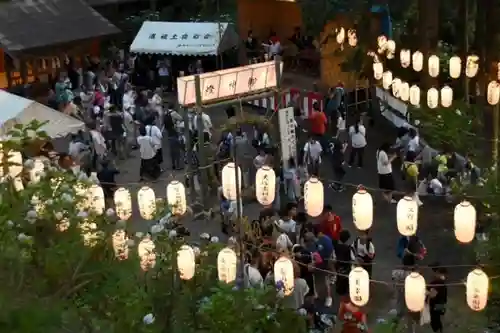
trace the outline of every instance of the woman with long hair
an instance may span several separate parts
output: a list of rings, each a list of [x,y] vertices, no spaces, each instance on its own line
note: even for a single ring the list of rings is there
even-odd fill
[[[383,196],[388,202],[393,203],[397,203],[392,197],[393,192],[395,188],[392,170],[392,163],[396,156],[396,155],[390,153],[390,143],[383,143],[379,148],[376,153],[377,164],[377,168],[379,183],[379,187],[384,190]]]
[[[362,123],[361,118],[358,116],[354,125],[350,126],[349,131],[349,137],[351,145],[351,150],[349,162],[349,166],[353,166],[357,158],[357,165],[360,169],[363,165],[363,160],[364,150],[367,144],[366,135],[366,129]]]

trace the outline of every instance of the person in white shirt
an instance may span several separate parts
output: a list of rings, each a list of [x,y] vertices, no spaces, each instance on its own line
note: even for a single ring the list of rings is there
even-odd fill
[[[157,178],[159,174],[157,158],[156,157],[157,151],[152,137],[146,133],[146,129],[142,126],[139,130],[139,135],[137,141],[139,148],[141,159],[140,174],[140,178],[143,182],[145,175],[153,179]]]
[[[372,275],[372,267],[373,261],[375,257],[375,248],[372,240],[369,236],[368,231],[366,230],[364,231],[360,231],[360,236],[356,238],[352,244],[357,263],[363,267],[368,273],[371,278]]]
[[[349,131],[349,136],[351,145],[351,149],[349,161],[349,166],[354,166],[357,157],[358,164],[356,165],[360,168],[364,167],[363,166],[363,160],[364,150],[367,144],[366,135],[366,129],[359,118],[358,118],[355,125],[350,126]]]
[[[346,121],[344,115],[340,112],[338,112],[337,125],[337,132],[336,136],[339,140],[343,141],[347,139],[345,137],[346,125]]]
[[[166,62],[167,61],[163,61],[159,64],[158,69],[158,74],[160,79],[160,83],[163,89],[170,92],[171,88],[170,71],[168,65]]]
[[[245,264],[244,269],[244,284],[245,288],[262,288],[264,285],[264,280],[258,268],[261,260],[260,253],[256,250],[252,255],[251,263]]]
[[[303,149],[304,154],[303,161],[304,165],[308,166],[310,174],[318,175],[320,163],[321,163],[321,155],[323,151],[321,144],[315,138],[311,137],[305,145]]]
[[[390,144],[384,142],[379,149],[376,154],[377,164],[377,169],[379,181],[379,187],[385,191],[382,193],[384,198],[391,203],[396,203],[396,200],[392,199],[392,194],[395,188],[393,176],[392,171],[392,162],[396,157],[396,155],[389,156]]]
[[[203,132],[208,134],[208,137],[211,138],[211,133],[213,125],[212,124],[210,116],[204,112],[201,113],[201,117],[203,124]],[[193,127],[196,132],[198,129],[198,119],[199,115],[198,114],[193,117]]]
[[[104,137],[101,132],[97,129],[94,124],[90,129],[90,134],[92,142],[93,154],[93,159],[92,166],[94,170],[97,170],[97,167],[101,165],[101,163],[104,159],[106,157],[107,151],[106,141]]]
[[[159,167],[163,162],[163,153],[162,146],[163,136],[161,131],[159,127],[154,124],[154,119],[149,119],[145,127],[146,135],[151,136],[152,140],[156,153],[155,157]],[[160,172],[162,172],[161,168],[160,167]]]
[[[294,244],[292,242],[289,237],[286,233],[282,233],[277,237],[276,244],[276,248],[278,252],[281,251],[287,251],[291,249]]]
[[[414,128],[410,128],[408,133],[409,137],[409,140],[407,144],[407,152],[409,151],[417,153],[419,153],[420,149],[420,144],[419,137],[417,132]]]
[[[90,151],[88,146],[81,141],[81,137],[79,135],[73,134],[71,136],[71,141],[68,148],[68,153],[72,158],[75,164],[78,165],[85,164],[85,156],[88,156]],[[85,170],[88,166],[89,165],[84,165],[83,167]]]

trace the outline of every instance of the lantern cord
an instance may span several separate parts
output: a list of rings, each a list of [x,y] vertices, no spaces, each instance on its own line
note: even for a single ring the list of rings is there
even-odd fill
[[[326,273],[332,275],[344,277],[348,278],[350,274],[345,274],[339,273],[333,270],[329,270],[313,267],[312,270],[318,272]],[[389,282],[380,280],[370,279],[371,283],[379,284],[389,286],[404,286],[404,283],[396,282],[392,280]],[[443,285],[451,287],[462,286],[466,285],[464,280],[459,282],[453,282],[442,284],[437,285],[427,284],[426,287],[441,286]],[[293,258],[288,258],[298,265],[303,267],[312,268],[308,265],[298,261]],[[459,265],[455,266],[449,265],[451,266],[433,266],[428,268],[445,267],[478,267],[478,265],[463,266]],[[285,255],[281,252],[276,250],[267,250],[266,250],[274,253],[279,257]],[[500,279],[500,275],[494,275],[496,276],[489,277],[489,281]],[[417,266],[408,272],[418,271],[418,268],[423,268],[427,266]],[[355,266],[358,264],[350,262],[343,262],[346,263],[350,263]],[[244,242],[248,245],[253,245],[252,243]],[[342,262],[341,260],[336,262]],[[406,266],[405,268],[411,268]]]

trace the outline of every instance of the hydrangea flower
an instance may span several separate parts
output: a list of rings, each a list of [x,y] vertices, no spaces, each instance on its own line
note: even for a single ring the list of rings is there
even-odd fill
[[[219,242],[219,238],[217,236],[213,236],[212,238],[211,236],[210,242],[214,243],[218,243]]]
[[[80,218],[86,218],[88,217],[88,213],[84,211],[81,211],[76,215]]]
[[[154,315],[151,313],[147,314],[143,317],[143,320],[144,324],[149,325],[154,323],[155,319]]]
[[[151,227],[151,232],[152,234],[156,234],[161,232],[165,229],[164,228],[162,225],[156,224]]]
[[[62,212],[56,212],[54,215],[57,221],[58,220],[62,220],[63,216],[64,216]]]
[[[177,237],[177,231],[175,230],[170,230],[169,234],[169,238],[173,238]]]
[[[106,216],[111,217],[115,215],[115,211],[111,208],[108,208],[106,211]]]
[[[136,232],[135,235],[137,238],[142,238],[144,235],[144,233],[140,232]]]

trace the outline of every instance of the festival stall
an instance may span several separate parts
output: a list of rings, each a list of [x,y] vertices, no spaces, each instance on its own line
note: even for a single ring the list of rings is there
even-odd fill
[[[46,122],[40,129],[46,132],[49,137],[53,139],[64,137],[71,133],[75,133],[85,128],[85,124],[81,121],[63,113],[55,110],[35,101],[31,100],[0,90],[0,104],[2,108],[0,115],[0,136],[7,136],[9,131],[17,124],[21,124],[26,125],[35,120],[43,123]]]

